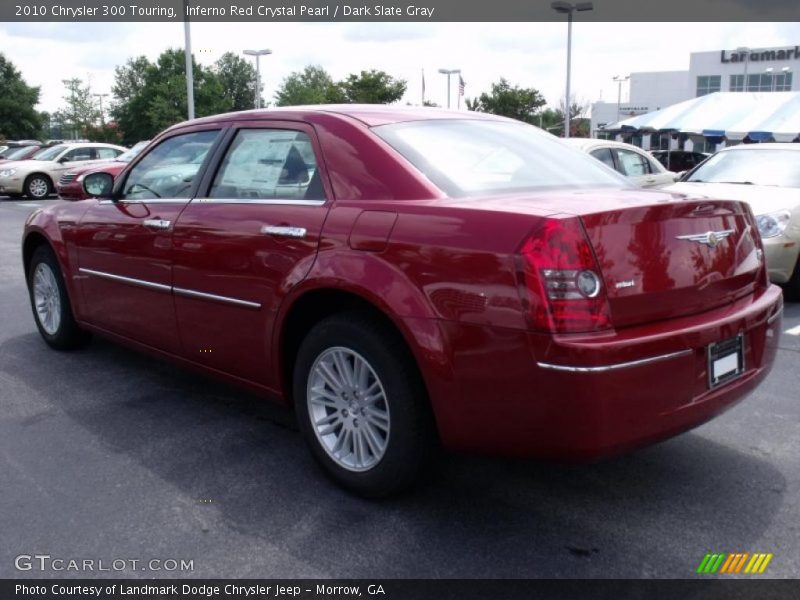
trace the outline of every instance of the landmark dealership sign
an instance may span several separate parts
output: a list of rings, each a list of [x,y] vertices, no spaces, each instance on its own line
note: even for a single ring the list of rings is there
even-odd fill
[[[792,48],[779,48],[762,50],[746,51],[736,51],[728,53],[724,50],[721,51],[721,63],[759,62],[763,62],[779,60],[785,60],[800,59],[800,46],[796,46]]]

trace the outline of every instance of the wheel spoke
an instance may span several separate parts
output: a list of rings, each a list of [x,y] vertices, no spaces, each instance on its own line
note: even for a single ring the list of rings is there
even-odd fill
[[[346,347],[336,346],[324,350],[312,365],[307,386],[307,404],[311,425],[322,448],[339,466],[351,471],[365,471],[371,469],[383,459],[388,446],[391,422],[385,391],[376,373],[368,361],[358,353]]]

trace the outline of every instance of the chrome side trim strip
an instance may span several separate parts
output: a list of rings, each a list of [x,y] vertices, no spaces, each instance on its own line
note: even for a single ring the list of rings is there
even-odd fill
[[[140,287],[166,292],[168,293],[172,291],[172,287],[168,285],[160,284],[128,277],[108,273],[80,267],[78,271],[84,274]]]
[[[775,311],[767,320],[767,324],[771,324],[783,313],[784,307],[782,303],[778,310]]]
[[[105,205],[120,204],[188,204],[190,199],[160,199],[156,198],[154,199],[123,199],[117,200],[105,199],[99,200],[99,204]]]
[[[322,206],[327,200],[284,199],[252,199],[242,198],[236,199],[214,198],[195,198],[191,202],[202,204],[249,204],[272,205],[286,205],[309,206]]]
[[[172,288],[175,294],[187,297],[215,301],[258,310],[261,308],[261,304],[255,302],[247,301],[229,297],[192,290],[180,288]]]
[[[257,310],[261,308],[261,304],[254,302],[223,296],[165,285],[89,269],[83,268],[79,268],[79,272],[88,275],[145,288],[152,289],[168,293],[172,292],[178,295],[195,298],[215,301]]]
[[[628,362],[599,366],[586,367],[563,365],[559,365],[547,363],[537,362],[537,366],[541,368],[560,371],[588,373],[604,372],[640,366],[666,360],[688,355],[694,351],[690,349],[679,351],[657,356],[646,358]]]

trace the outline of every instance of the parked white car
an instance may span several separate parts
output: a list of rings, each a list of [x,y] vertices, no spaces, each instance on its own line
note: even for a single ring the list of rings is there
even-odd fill
[[[667,169],[654,157],[647,152],[633,145],[615,141],[587,138],[570,138],[565,141],[574,147],[592,156],[630,179],[640,187],[662,187],[676,182],[677,175]]]
[[[55,190],[54,182],[58,181],[61,173],[79,166],[115,159],[119,155],[126,151],[125,147],[101,143],[68,143],[45,148],[27,160],[6,162],[0,165],[0,195],[18,196],[24,194],[33,199],[44,199]]]
[[[764,247],[770,280],[784,286],[784,294],[787,299],[800,301],[800,144],[780,143],[760,143],[734,146],[721,150],[684,176],[680,182],[668,187],[667,191],[679,192],[695,196],[699,194],[721,199],[743,200],[749,203],[755,215]]]

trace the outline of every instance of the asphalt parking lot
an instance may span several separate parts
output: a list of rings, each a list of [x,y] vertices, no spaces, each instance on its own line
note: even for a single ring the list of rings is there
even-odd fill
[[[246,393],[96,338],[85,350],[66,354],[50,351],[40,339],[31,316],[22,270],[19,243],[24,220],[33,209],[56,201],[30,202],[0,198],[0,533],[0,577],[166,576],[275,578],[494,577],[510,578],[691,577],[707,552],[773,552],[766,576],[800,578],[800,304],[786,305],[780,353],[772,375],[754,395],[713,422],[657,446],[599,464],[574,467],[467,457],[445,457],[428,486],[398,499],[376,503],[353,498],[330,483],[315,466],[287,414]],[[166,559],[193,560],[193,571],[171,573],[129,570],[106,573],[16,570],[14,558],[22,554],[104,561]]]

